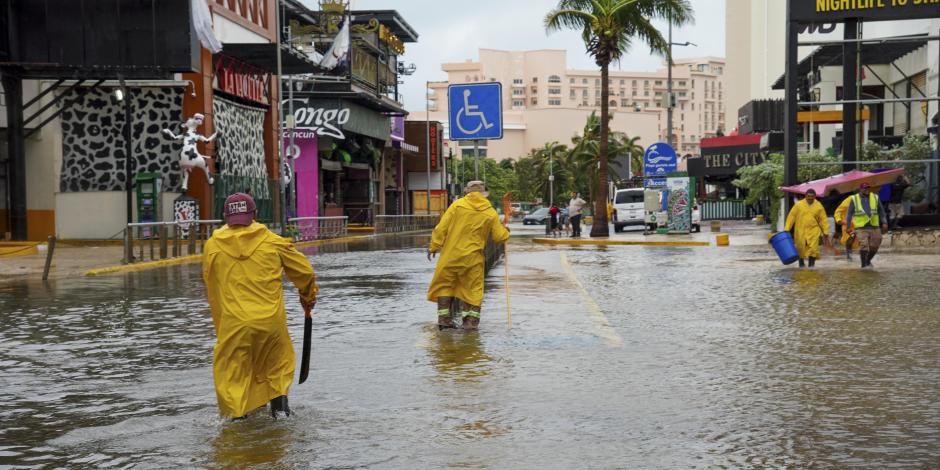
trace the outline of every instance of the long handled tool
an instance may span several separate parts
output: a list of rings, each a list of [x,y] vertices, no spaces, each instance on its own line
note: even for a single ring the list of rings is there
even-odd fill
[[[507,309],[507,329],[512,329],[512,324],[510,298],[509,272],[508,255],[508,251],[509,241],[507,240],[504,244],[504,256],[505,278],[504,282],[505,286]]]
[[[304,328],[303,343],[299,384],[303,384],[306,380],[308,378],[309,372],[311,345],[312,323],[312,318],[311,313],[312,307],[304,305],[304,310],[305,315],[304,324]]]

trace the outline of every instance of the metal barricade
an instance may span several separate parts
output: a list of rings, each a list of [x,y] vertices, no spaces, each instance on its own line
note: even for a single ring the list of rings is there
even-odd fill
[[[223,220],[195,220],[191,221],[181,221],[134,223],[127,224],[124,233],[124,264],[136,262],[169,258],[202,253],[205,241],[209,239],[215,229],[223,224]]]
[[[305,241],[334,238],[343,237],[347,235],[348,231],[348,217],[344,216],[334,216],[330,217],[300,217],[287,219],[292,226],[292,230],[295,241]]]
[[[375,216],[375,233],[399,233],[412,231],[431,230],[436,226],[440,216],[437,214],[421,214],[417,215],[379,215]]]

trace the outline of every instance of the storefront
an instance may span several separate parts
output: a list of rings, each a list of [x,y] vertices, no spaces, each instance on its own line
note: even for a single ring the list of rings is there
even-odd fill
[[[737,171],[742,167],[759,165],[767,160],[771,153],[782,152],[783,142],[781,133],[760,133],[738,136],[731,136],[701,139],[701,156],[689,158],[687,162],[689,174],[700,181],[697,193],[700,198],[741,198],[741,190],[733,185],[732,181],[737,178]]]
[[[429,201],[431,213],[441,213],[447,208],[449,199],[446,189],[446,179],[445,163],[443,159],[443,124],[437,121],[405,121],[405,141],[415,143],[418,151],[414,158],[405,158],[403,168],[406,178],[405,189],[407,193],[406,205],[410,214],[427,213]],[[430,190],[430,201],[426,192]]]
[[[297,178],[297,208],[316,200],[318,214],[325,216],[348,216],[350,223],[371,224],[375,214],[380,213],[381,205],[380,196],[383,153],[391,136],[389,117],[381,112],[348,99],[314,97],[304,93],[294,93],[293,99],[285,109],[286,114],[292,111],[296,130],[315,137],[319,156],[316,180]]]

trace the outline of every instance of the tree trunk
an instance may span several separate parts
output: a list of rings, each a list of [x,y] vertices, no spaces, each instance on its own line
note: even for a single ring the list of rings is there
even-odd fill
[[[607,218],[608,182],[608,156],[609,146],[608,137],[609,131],[608,127],[609,105],[609,61],[605,60],[601,66],[601,106],[599,148],[599,162],[597,184],[595,194],[593,222],[590,237],[609,237],[609,228]]]

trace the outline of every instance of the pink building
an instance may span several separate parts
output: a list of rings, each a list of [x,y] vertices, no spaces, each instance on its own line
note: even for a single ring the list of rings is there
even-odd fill
[[[480,48],[478,61],[442,64],[442,68],[448,75],[448,81],[431,82],[430,118],[444,123],[447,138],[447,86],[452,83],[501,82],[503,87],[504,139],[482,143],[481,154],[497,159],[520,157],[552,140],[570,144],[571,137],[582,130],[586,119],[593,110],[599,112],[601,91],[599,70],[570,70],[566,64],[566,50],[506,51]],[[725,130],[724,59],[709,57],[698,59],[677,59],[673,71],[673,90],[676,96],[673,121],[674,140],[678,154],[698,155],[700,139],[715,136],[718,129]],[[632,136],[639,136],[642,147],[666,139],[667,112],[664,106],[667,86],[667,69],[653,72],[610,71],[610,110],[612,114],[611,129]],[[463,154],[472,154],[472,142],[450,143],[455,152],[458,146]],[[424,110],[412,110],[408,119],[424,120]]]

